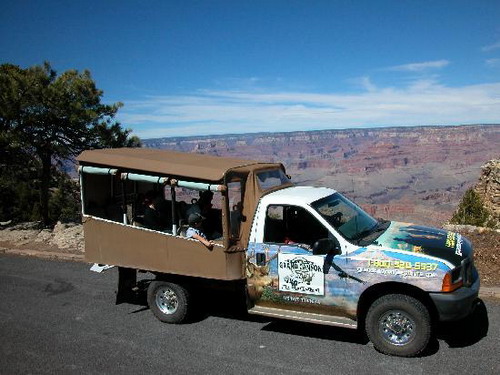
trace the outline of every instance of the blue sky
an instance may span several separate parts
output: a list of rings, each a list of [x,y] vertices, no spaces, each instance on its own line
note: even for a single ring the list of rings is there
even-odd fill
[[[57,1],[3,0],[0,6],[0,63],[12,63],[25,67],[49,61],[58,72],[73,68],[80,70],[89,69],[99,88],[104,90],[103,102],[124,102],[116,119],[143,138],[170,136],[366,127],[484,123],[500,123],[500,0],[395,1],[245,0],[220,1],[90,0]]]

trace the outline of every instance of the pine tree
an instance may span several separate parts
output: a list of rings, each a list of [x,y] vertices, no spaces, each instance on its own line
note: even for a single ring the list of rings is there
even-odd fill
[[[488,210],[484,207],[484,203],[479,195],[473,188],[469,188],[465,193],[459,205],[457,210],[453,215],[449,223],[463,225],[486,226],[490,226],[489,215],[490,217]]]
[[[19,188],[38,193],[35,200],[31,195],[28,203],[34,216],[40,218],[45,226],[56,220],[49,213],[63,213],[49,206],[51,198],[51,189],[57,185],[55,164],[60,161],[71,159],[87,148],[120,147],[140,147],[140,140],[136,137],[130,137],[131,130],[122,128],[114,119],[115,115],[122,103],[108,105],[100,103],[103,93],[96,85],[88,71],[67,70],[58,76],[47,61],[43,66],[35,66],[24,69],[12,64],[0,64],[0,185],[8,195],[1,201],[0,214],[5,220],[12,214],[14,219],[25,219],[26,214],[19,215],[17,208],[27,202],[16,202],[22,196],[16,192]]]

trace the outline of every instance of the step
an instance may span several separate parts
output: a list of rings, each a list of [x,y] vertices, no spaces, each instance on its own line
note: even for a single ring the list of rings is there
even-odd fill
[[[299,321],[340,327],[356,329],[357,327],[357,322],[346,317],[338,316],[334,316],[314,313],[297,311],[261,306],[255,306],[247,311],[251,314],[260,315],[275,318]]]

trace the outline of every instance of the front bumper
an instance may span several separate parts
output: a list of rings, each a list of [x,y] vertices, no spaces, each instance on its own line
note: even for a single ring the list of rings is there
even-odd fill
[[[428,293],[434,303],[438,312],[440,321],[452,321],[459,320],[469,315],[472,311],[474,306],[474,302],[478,297],[480,282],[479,276],[476,280],[470,287],[462,287],[451,293]]]

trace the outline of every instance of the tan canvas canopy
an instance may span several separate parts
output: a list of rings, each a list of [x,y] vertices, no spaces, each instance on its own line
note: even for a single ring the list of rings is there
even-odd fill
[[[174,177],[186,177],[192,179],[215,182],[222,181],[227,171],[235,169],[253,166],[260,168],[266,164],[255,161],[190,153],[184,153],[167,150],[163,150],[144,148],[118,148],[116,149],[104,149],[83,151],[77,158],[78,162],[82,165],[109,166],[120,169],[131,170]]]

